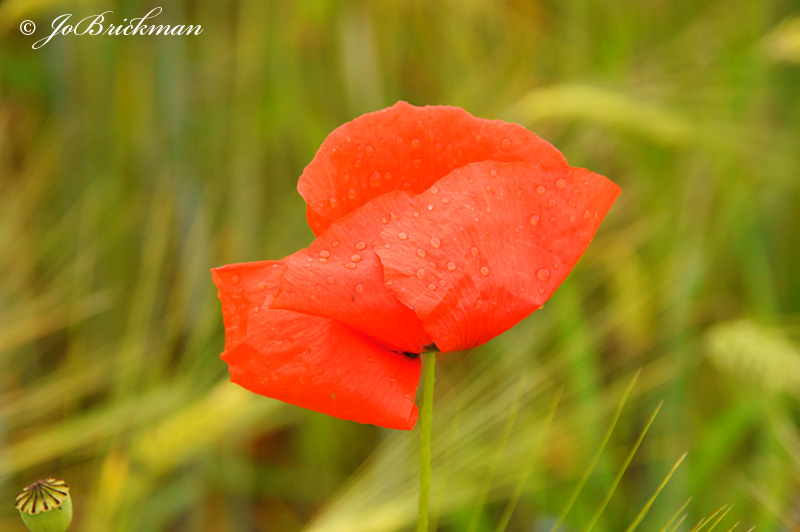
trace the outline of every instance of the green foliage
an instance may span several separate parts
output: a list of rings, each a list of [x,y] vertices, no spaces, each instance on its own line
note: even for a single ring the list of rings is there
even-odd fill
[[[43,36],[53,18],[68,11],[78,18],[111,9],[117,18],[143,16],[154,5],[138,1],[7,0],[0,4],[0,502],[0,531],[25,531],[11,500],[34,478],[57,476],[67,480],[74,495],[74,529],[86,532],[299,530],[379,532],[411,529],[417,513],[418,437],[340,421],[248,394],[227,382],[219,306],[207,269],[224,263],[281,257],[311,242],[295,181],[327,133],[347,119],[404,99],[416,104],[455,104],[483,117],[517,120],[557,145],[572,163],[609,175],[624,191],[585,256],[545,308],[496,340],[470,353],[439,356],[433,438],[432,514],[439,531],[550,530],[651,530],[797,529],[800,444],[797,380],[800,376],[800,128],[797,7],[788,2],[706,0],[699,2],[457,0],[384,2],[305,0],[286,2],[197,0],[164,4],[163,23],[201,23],[206,30],[196,38],[62,36],[36,51],[18,29],[22,19],[34,20]],[[641,373],[621,409],[631,378]]]

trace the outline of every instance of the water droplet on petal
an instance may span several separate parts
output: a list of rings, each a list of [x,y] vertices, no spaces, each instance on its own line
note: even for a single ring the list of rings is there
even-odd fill
[[[552,207],[556,205],[556,200],[552,198],[548,200],[548,206]]]
[[[335,207],[337,203],[337,201],[335,197],[329,197],[329,203],[331,207]]]
[[[586,209],[583,215],[584,219],[589,219],[591,215],[590,211]]]
[[[394,284],[394,281],[390,279],[391,280],[387,280],[385,283],[386,286],[390,286]]]
[[[443,148],[442,144],[440,143],[436,143],[434,147],[435,151],[437,152],[441,152]]]
[[[434,205],[432,204],[428,204],[427,207],[428,210],[431,211],[434,209]]]
[[[489,274],[489,268],[485,266],[484,266],[480,268],[480,273],[485,277],[487,277]]]
[[[566,186],[566,180],[563,178],[558,178],[555,183],[557,188],[562,189]]]
[[[260,290],[264,290],[266,287],[266,283],[262,282],[258,284],[258,289]]]
[[[379,172],[377,171],[373,171],[369,178],[369,183],[371,187],[375,188],[380,186],[381,184],[381,177]]]
[[[430,244],[433,248],[437,248],[438,249],[440,247],[441,243],[440,239],[436,237],[434,237],[430,239]]]
[[[549,279],[550,277],[550,272],[548,269],[542,268],[542,269],[537,270],[536,275],[539,280],[545,281]]]
[[[545,291],[543,288],[539,288],[538,291],[539,294],[542,295],[546,292]]]
[[[383,216],[380,220],[380,223],[385,225],[386,224],[388,223],[388,219],[384,217]]]
[[[543,195],[546,191],[546,188],[542,185],[538,185],[535,190],[537,194]]]
[[[456,270],[457,265],[453,262],[448,262],[447,266],[447,270],[452,271]]]
[[[355,249],[359,250],[360,251],[365,249],[366,247],[366,243],[363,241],[359,241],[354,245]]]
[[[260,308],[261,307],[257,306],[254,308],[254,312],[256,313],[260,312]]]
[[[346,268],[351,269],[356,269],[357,265],[353,262],[347,262],[345,265]]]
[[[424,258],[426,255],[426,253],[424,249],[419,248],[416,252],[417,254],[420,258]]]
[[[329,276],[328,278],[327,276],[326,282],[329,284],[334,284],[336,281],[335,277],[331,276]]]
[[[479,254],[479,251],[477,247],[472,247],[470,250],[470,252],[474,258],[476,256]]]
[[[443,197],[441,200],[441,201],[443,204],[447,204],[450,203],[450,199],[447,197]]]
[[[402,240],[406,240],[408,237],[407,233],[403,232],[401,232],[398,234],[398,238]]]
[[[346,136],[345,139],[345,141],[346,143],[350,143],[352,139],[351,138],[350,136]]]
[[[420,159],[416,158],[412,160],[412,166],[417,169],[420,168],[422,163]]]
[[[439,281],[439,285],[442,287],[445,287],[447,283],[446,282],[444,279],[440,279]]]
[[[237,275],[233,275],[231,279],[234,284],[238,284],[240,281],[240,277]]]
[[[537,226],[540,220],[540,216],[535,214],[531,216],[530,215],[529,222],[530,224],[535,226],[536,224]]]
[[[423,269],[419,269],[416,273],[416,277],[419,279],[423,279],[425,277],[425,273]]]
[[[320,263],[327,263],[327,259],[325,258],[319,258],[318,261]]]
[[[432,290],[436,290],[437,286],[435,285],[437,284],[431,283],[428,285],[428,289],[434,291]]]
[[[412,138],[411,144],[412,148],[416,148],[420,146],[420,141],[418,138],[414,138],[413,140]]]
[[[438,193],[439,189],[438,186],[434,185],[430,188],[430,192],[433,194],[434,194]]]
[[[364,292],[364,288],[363,285],[360,284],[355,286],[355,291],[360,294]]]
[[[331,244],[334,248],[338,247],[339,243],[339,241],[338,240],[334,240]]]
[[[508,149],[511,147],[512,143],[512,141],[508,138],[504,138],[501,143],[501,144],[504,149]]]
[[[364,149],[365,149],[365,154],[368,156],[372,156],[374,152],[374,150],[373,146],[369,145],[366,145]]]
[[[568,217],[570,223],[574,223],[576,221],[576,217],[574,215],[570,215],[569,218]]]
[[[327,258],[330,257],[330,252],[326,250],[322,250],[319,252],[319,256],[323,258]]]
[[[351,199],[355,199],[356,195],[356,193],[355,189],[351,188],[348,191],[348,197]]]
[[[395,139],[397,145],[401,145],[403,142],[403,138],[399,136]]]
[[[491,177],[496,177],[497,173],[495,169],[491,169],[490,172],[489,171]]]
[[[361,256],[357,254],[355,254],[351,256],[351,261],[355,263],[361,261]]]

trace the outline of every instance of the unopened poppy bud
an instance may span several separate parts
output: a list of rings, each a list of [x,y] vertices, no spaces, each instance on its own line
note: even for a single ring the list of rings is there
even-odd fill
[[[71,522],[72,516],[72,503],[69,492],[69,487],[63,479],[49,478],[37,481],[27,486],[17,495],[15,504],[24,523],[31,532],[63,532],[67,530]]]

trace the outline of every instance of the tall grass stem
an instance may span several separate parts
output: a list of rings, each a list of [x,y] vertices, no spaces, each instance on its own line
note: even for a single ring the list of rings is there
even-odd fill
[[[423,383],[423,396],[421,416],[420,447],[420,458],[421,470],[420,477],[419,510],[416,532],[427,532],[429,523],[429,505],[431,481],[431,433],[433,413],[433,397],[435,377],[435,352],[425,353]]]

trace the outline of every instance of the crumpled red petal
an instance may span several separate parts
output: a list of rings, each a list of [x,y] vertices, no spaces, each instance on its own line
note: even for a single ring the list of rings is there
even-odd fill
[[[436,181],[454,169],[469,163],[486,160],[535,162],[545,167],[566,165],[566,161],[561,153],[550,144],[518,124],[478,118],[457,107],[443,106],[416,107],[401,101],[391,107],[364,115],[335,129],[325,140],[312,161],[305,169],[298,183],[298,191],[307,203],[307,220],[314,233],[319,235],[334,221],[374,198],[393,190],[404,190],[417,194],[426,190]]]
[[[383,268],[374,250],[374,246],[386,224],[396,215],[406,210],[414,201],[412,195],[397,190],[376,198],[335,222],[307,248],[284,259],[285,268],[281,280],[281,288],[271,307],[335,319],[371,336],[385,346],[400,352],[421,353],[431,340],[414,311],[396,298],[385,286]]]
[[[212,270],[212,277],[219,290],[226,333],[225,351],[221,356],[229,366],[232,381],[253,392],[343,419],[409,431],[414,426],[418,414],[414,399],[421,371],[420,361],[382,348],[365,335],[333,320],[282,310],[269,309],[278,288],[283,265],[275,260],[223,266]]]
[[[504,163],[487,161],[458,168],[416,198],[415,205],[387,227],[381,236],[386,246],[376,248],[384,267],[387,286],[400,300],[414,308],[437,347],[444,352],[467,349],[481,344],[503,332],[541,306],[565,278],[587,247],[602,220],[622,190],[607,178],[584,169],[561,166],[552,168],[526,163]]]

